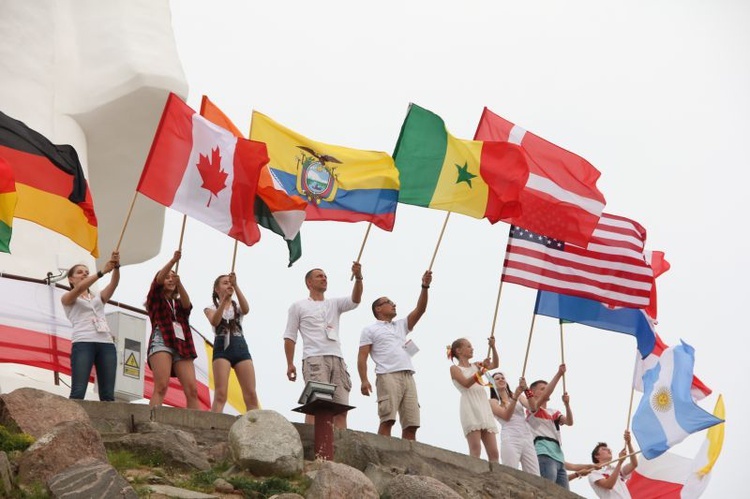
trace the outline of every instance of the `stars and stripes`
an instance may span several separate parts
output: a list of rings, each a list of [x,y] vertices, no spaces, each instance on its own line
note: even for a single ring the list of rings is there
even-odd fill
[[[588,245],[584,248],[532,232],[516,225],[511,226],[503,270],[503,281],[522,285],[531,288],[592,299],[611,305],[641,308],[648,306],[654,279],[653,273],[644,255],[646,231],[640,224],[627,218],[603,213]]]

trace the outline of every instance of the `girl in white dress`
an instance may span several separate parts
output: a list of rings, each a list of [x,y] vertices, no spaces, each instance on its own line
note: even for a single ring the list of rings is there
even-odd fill
[[[524,392],[527,388],[525,378],[520,378],[518,387],[512,393],[502,372],[497,372],[492,375],[494,386],[490,394],[490,404],[492,411],[502,428],[500,435],[501,442],[500,449],[502,464],[517,469],[520,463],[523,471],[538,476],[540,475],[538,460],[533,441],[533,436],[526,422],[524,408],[532,409]]]
[[[491,356],[481,362],[470,363],[473,353],[473,348],[470,342],[464,337],[453,342],[449,349],[448,355],[451,360],[458,359],[457,365],[451,365],[450,372],[453,383],[461,394],[460,405],[460,418],[463,430],[468,442],[470,455],[474,457],[480,457],[482,443],[484,445],[488,460],[492,462],[499,462],[499,455],[496,437],[498,430],[487,397],[484,386],[483,374],[489,369],[495,369],[498,365],[498,355],[495,346],[494,337],[489,337],[489,344],[491,351]]]

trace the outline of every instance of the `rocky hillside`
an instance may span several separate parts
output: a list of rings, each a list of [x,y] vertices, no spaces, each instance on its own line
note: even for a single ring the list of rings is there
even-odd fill
[[[9,433],[33,436],[34,443],[23,451],[0,452],[0,497],[136,498],[141,497],[263,497],[320,499],[351,498],[568,498],[579,497],[543,479],[499,465],[420,443],[349,430],[335,432],[333,461],[315,460],[313,427],[302,424],[293,424],[274,411],[256,410],[239,417],[183,409],[159,408],[152,412],[147,406],[115,402],[72,401],[43,391],[25,388],[0,396],[0,423]]]

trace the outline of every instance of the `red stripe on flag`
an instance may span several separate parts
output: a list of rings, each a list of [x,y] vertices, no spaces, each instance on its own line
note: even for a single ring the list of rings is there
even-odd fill
[[[174,94],[170,93],[158,127],[138,185],[137,191],[166,206],[171,206],[178,188],[182,180],[189,161],[192,148],[192,116],[196,113]]]
[[[648,305],[654,281],[653,272],[644,258],[643,251],[645,244],[646,231],[637,223],[622,217],[603,214],[599,224],[594,232],[595,237],[586,249],[540,235],[516,226],[511,227],[503,270],[503,281],[510,282],[532,288],[588,298],[612,305],[642,308]]]
[[[595,185],[601,173],[584,159],[519,127],[484,108],[474,140],[495,141],[508,141],[519,144],[526,160],[531,177],[519,196],[522,213],[508,221],[538,233],[583,246],[587,243],[598,221],[606,201]],[[539,186],[539,181],[547,185]]]

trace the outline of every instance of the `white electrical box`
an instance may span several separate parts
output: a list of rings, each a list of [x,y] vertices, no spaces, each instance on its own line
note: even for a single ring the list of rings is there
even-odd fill
[[[128,314],[119,311],[106,314],[107,320],[112,333],[117,339],[116,345],[118,362],[115,385],[115,399],[122,401],[138,400],[143,398],[144,380],[145,375],[144,364],[146,360],[146,351],[147,345],[144,340],[146,335],[147,318]]]

